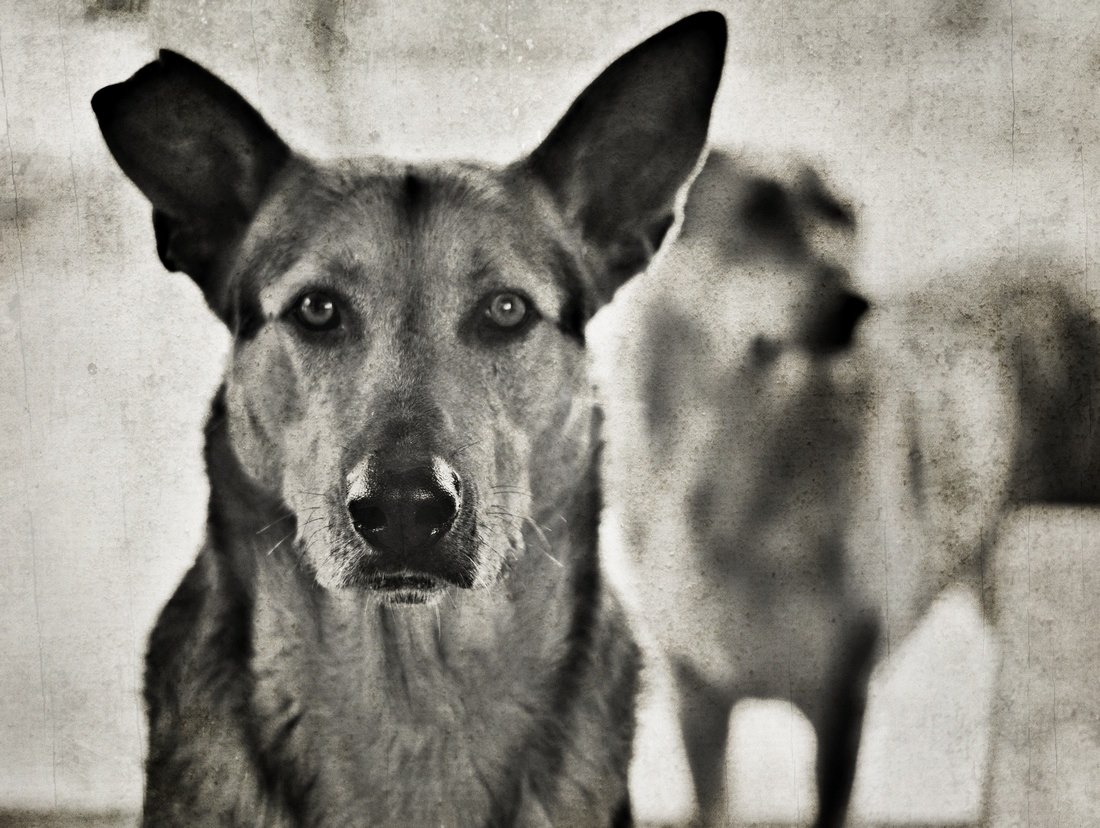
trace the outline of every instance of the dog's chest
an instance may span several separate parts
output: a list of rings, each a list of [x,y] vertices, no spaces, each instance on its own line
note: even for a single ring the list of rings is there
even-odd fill
[[[522,760],[533,725],[531,711],[540,709],[541,698],[505,669],[503,654],[477,645],[459,647],[444,633],[431,609],[372,608],[348,617],[330,603],[308,607],[318,596],[298,595],[303,605],[294,609],[292,595],[282,595],[280,601],[257,603],[253,665],[255,684],[253,703],[259,722],[260,737],[293,811],[298,811],[303,824],[348,825],[401,824],[461,826],[513,821],[526,783]]]

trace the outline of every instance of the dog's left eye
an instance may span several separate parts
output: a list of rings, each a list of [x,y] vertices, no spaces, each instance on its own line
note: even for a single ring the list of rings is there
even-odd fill
[[[340,323],[340,316],[334,299],[330,296],[321,292],[314,291],[303,295],[298,301],[294,309],[294,317],[305,329],[313,331],[322,331],[334,329]]]
[[[516,328],[526,321],[529,315],[528,301],[518,294],[511,292],[501,292],[492,296],[485,310],[486,317],[496,326],[503,329],[512,329]]]

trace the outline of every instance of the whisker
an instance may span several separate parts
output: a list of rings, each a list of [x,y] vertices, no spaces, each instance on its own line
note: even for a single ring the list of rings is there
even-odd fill
[[[506,562],[518,558],[518,552],[515,547],[510,545],[507,551],[503,552],[494,545],[488,542],[485,536],[479,530],[475,538],[478,545],[487,549],[492,552],[502,561]],[[471,563],[475,563],[474,557],[468,553]]]
[[[311,531],[311,532],[307,537],[303,539],[303,545],[309,545],[317,535],[323,531],[325,527],[319,527]]]
[[[266,556],[270,556],[280,546],[295,533],[291,532],[286,535],[271,548],[267,551]]]
[[[496,517],[506,517],[518,523],[529,525],[535,532],[542,545],[535,548],[560,568],[564,568],[563,562],[549,552],[552,546],[546,532],[550,528],[542,526],[528,516],[519,516],[498,507],[491,506],[486,511]],[[486,543],[492,551],[497,551]]]
[[[256,535],[262,534],[262,533],[279,523],[290,518],[294,517],[294,513],[291,512],[272,521],[260,529],[256,531]]]
[[[552,555],[544,548],[540,548],[539,551],[549,559],[560,568],[564,568],[564,564],[557,558]]]
[[[522,519],[525,523],[531,526],[548,549],[551,545],[549,539],[545,533],[544,528],[535,521],[529,517],[525,516]]]
[[[303,490],[298,490],[294,493],[299,494],[320,497],[330,502],[337,502],[335,498],[331,494],[327,493],[315,492]]]
[[[476,445],[481,441],[475,440],[467,443],[455,450],[452,454],[457,457],[459,455],[463,452]]]
[[[532,496],[532,491],[518,487],[504,486],[495,486],[488,489],[492,493],[506,493],[523,495],[528,496]]]

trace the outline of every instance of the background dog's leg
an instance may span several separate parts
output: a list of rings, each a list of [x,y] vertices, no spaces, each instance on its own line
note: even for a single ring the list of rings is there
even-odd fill
[[[698,824],[702,826],[726,825],[726,804],[725,790],[727,739],[732,702],[728,695],[714,688],[691,667],[681,662],[673,666],[679,693],[679,718],[699,811]]]
[[[633,815],[629,794],[626,794],[623,798],[612,815],[611,824],[611,828],[633,828],[634,824]]]
[[[844,823],[854,782],[869,682],[879,631],[877,622],[861,623],[849,640],[848,651],[823,696],[819,713],[814,717],[818,740],[816,767],[816,779],[818,790],[818,816],[815,824],[817,828],[840,828]]]

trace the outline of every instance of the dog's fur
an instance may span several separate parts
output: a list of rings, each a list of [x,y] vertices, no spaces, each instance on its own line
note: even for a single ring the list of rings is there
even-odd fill
[[[819,826],[841,825],[852,787],[866,687],[874,655],[909,632],[938,593],[953,581],[978,588],[987,612],[994,601],[985,575],[1002,513],[1015,501],[1089,501],[1100,497],[1100,442],[1096,419],[1100,344],[1092,316],[1057,279],[1071,271],[1052,262],[1000,260],[945,275],[934,288],[871,310],[851,286],[856,214],[809,166],[797,161],[777,165],[716,150],[688,195],[682,233],[647,278],[633,287],[641,301],[641,334],[625,339],[620,364],[639,363],[628,403],[609,408],[610,434],[638,428],[649,436],[643,453],[630,444],[610,442],[614,505],[621,514],[642,608],[669,607],[649,626],[672,663],[681,695],[681,722],[704,822],[724,824],[722,782],[729,711],[748,696],[787,698],[806,712],[818,735]]]
[[[598,427],[584,349],[585,322],[651,257],[673,220],[677,196],[699,162],[724,57],[725,24],[717,12],[681,20],[613,63],[581,96],[533,155],[504,169],[469,162],[413,166],[379,158],[322,164],[292,152],[240,96],[196,64],[167,51],[127,81],[98,91],[92,102],[110,152],[152,204],[158,251],[167,268],[189,273],[234,336],[230,362],[208,422],[206,456],[211,488],[207,544],[152,632],[145,675],[150,732],[144,819],[147,825],[610,825],[630,822],[626,777],[632,736],[637,654],[616,599],[600,582],[596,548]]]

